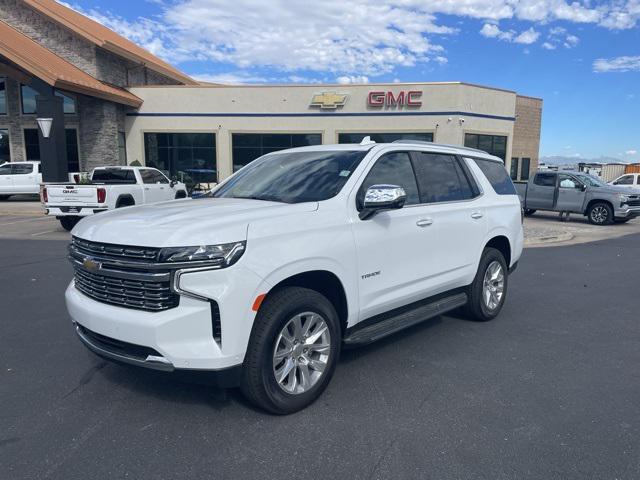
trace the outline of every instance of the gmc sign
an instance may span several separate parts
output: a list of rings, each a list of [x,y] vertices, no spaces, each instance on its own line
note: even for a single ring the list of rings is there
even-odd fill
[[[368,93],[367,103],[369,107],[420,107],[422,103],[421,99],[422,91],[401,91],[396,94],[390,91],[372,91]]]

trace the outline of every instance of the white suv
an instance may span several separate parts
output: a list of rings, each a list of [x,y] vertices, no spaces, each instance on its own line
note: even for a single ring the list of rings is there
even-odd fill
[[[509,273],[515,268],[523,247],[520,201],[500,159],[477,150],[418,142],[383,144],[365,142],[359,145],[326,145],[279,151],[257,159],[218,186],[207,198],[170,202],[111,211],[84,220],[74,230],[69,254],[76,273],[66,292],[67,306],[80,340],[95,353],[112,360],[192,376],[207,376],[219,386],[239,386],[251,401],[272,413],[290,413],[311,404],[327,386],[338,362],[341,346],[367,344],[434,316],[462,306],[473,319],[488,320],[498,315],[505,301]]]

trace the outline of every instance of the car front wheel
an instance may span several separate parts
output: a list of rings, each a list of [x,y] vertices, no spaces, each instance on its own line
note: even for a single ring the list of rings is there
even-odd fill
[[[481,321],[487,321],[496,317],[500,312],[504,304],[506,298],[508,282],[508,267],[503,255],[499,250],[492,248],[486,248],[483,253],[476,275],[472,284],[467,288],[468,302],[465,309],[468,317],[474,320]]]
[[[590,206],[588,213],[588,218],[590,223],[596,225],[608,225],[612,223],[614,216],[612,208],[608,203],[598,202]]]
[[[245,396],[258,407],[276,414],[289,414],[305,408],[318,398],[330,381],[338,360],[342,338],[339,320],[333,305],[321,294],[313,290],[297,287],[287,287],[270,294],[264,301],[256,317],[244,363],[241,388]]]
[[[71,231],[80,220],[80,218],[78,217],[67,216],[65,217],[60,217],[59,220],[61,224],[62,227],[67,231]]]

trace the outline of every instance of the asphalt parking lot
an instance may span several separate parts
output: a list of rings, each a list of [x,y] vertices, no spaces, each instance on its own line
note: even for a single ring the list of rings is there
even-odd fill
[[[158,374],[107,363],[89,353],[75,338],[64,307],[63,292],[72,274],[64,255],[68,236],[53,219],[15,216],[0,216],[0,479],[12,479],[324,478],[517,479],[636,479],[640,477],[640,369],[640,337],[638,287],[640,233],[577,245],[527,249],[509,287],[508,299],[500,318],[482,325],[451,316],[437,318],[368,347],[344,352],[335,376],[324,396],[307,410],[287,417],[269,416],[248,406],[237,391],[224,392],[202,386],[175,382]]]

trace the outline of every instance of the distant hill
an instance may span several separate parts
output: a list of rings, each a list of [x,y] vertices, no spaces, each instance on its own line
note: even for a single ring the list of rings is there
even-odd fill
[[[620,158],[603,156],[595,158],[588,158],[572,156],[545,156],[539,158],[539,163],[543,163],[549,165],[576,165],[579,163],[630,163]]]

